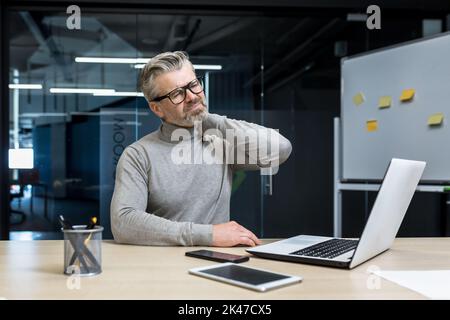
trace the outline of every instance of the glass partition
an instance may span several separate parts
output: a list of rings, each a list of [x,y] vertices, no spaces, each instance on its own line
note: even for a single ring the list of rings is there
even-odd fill
[[[81,29],[68,29],[66,10],[26,10],[9,12],[11,34],[9,40],[10,66],[10,147],[15,167],[10,169],[11,186],[10,197],[12,238],[56,238],[61,236],[56,216],[63,214],[76,225],[86,223],[91,216],[97,216],[105,229],[104,238],[111,237],[109,211],[117,162],[126,146],[159,128],[160,120],[150,109],[138,86],[139,71],[148,59],[163,51],[185,50],[189,53],[198,75],[203,76],[209,112],[256,123],[276,129],[291,141],[293,148],[292,155],[275,176],[263,176],[254,171],[234,172],[230,216],[261,237],[284,237],[301,233],[332,234],[333,146],[333,117],[339,116],[340,74],[340,59],[345,56],[417,37],[417,20],[405,20],[401,26],[388,20],[383,33],[390,40],[381,42],[379,35],[371,38],[360,22],[350,21],[329,11],[323,15],[296,15],[281,11],[266,15],[256,12],[188,11],[184,14],[168,10],[127,13],[104,13],[100,10],[81,8]],[[403,31],[389,32],[402,27]]]

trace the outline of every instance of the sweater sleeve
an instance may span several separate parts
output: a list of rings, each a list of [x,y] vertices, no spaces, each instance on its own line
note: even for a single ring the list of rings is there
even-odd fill
[[[273,129],[241,120],[230,119],[225,116],[214,114],[208,114],[207,118],[202,122],[203,132],[206,136],[211,131],[213,135],[214,130],[219,130],[222,137],[227,141],[228,149],[228,162],[234,170],[255,170],[272,168],[276,168],[287,160],[292,150],[292,146],[290,141]]]
[[[208,246],[212,244],[212,225],[197,224],[190,222],[177,222],[166,219],[146,211],[148,199],[148,181],[149,177],[148,172],[149,165],[134,147],[128,146],[124,151],[117,165],[116,174],[115,186],[110,209],[112,230],[115,241],[121,243],[140,245],[155,245],[159,246],[168,245],[180,245],[184,246],[203,245]]]

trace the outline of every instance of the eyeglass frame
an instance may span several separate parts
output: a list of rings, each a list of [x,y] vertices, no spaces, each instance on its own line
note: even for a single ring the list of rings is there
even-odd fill
[[[186,98],[186,92],[188,89],[191,93],[195,94],[199,94],[204,91],[203,80],[203,76],[199,76],[201,77],[197,77],[184,86],[175,88],[168,93],[166,94],[152,99],[150,102],[159,102],[163,100],[164,99],[169,98],[172,104],[177,105],[178,105],[184,102]],[[184,91],[184,97],[182,101],[178,103],[174,103],[170,97],[170,94],[179,89],[183,89]],[[190,87],[189,87],[194,81],[198,81],[202,88],[201,92],[196,93],[192,91]]]

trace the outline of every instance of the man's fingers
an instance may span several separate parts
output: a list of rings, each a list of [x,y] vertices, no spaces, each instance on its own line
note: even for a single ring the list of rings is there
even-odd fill
[[[252,239],[255,244],[261,244],[261,241],[257,238],[255,234],[249,230],[241,226],[241,232],[243,232],[243,234],[251,239]]]
[[[244,244],[252,247],[255,246],[255,242],[251,239],[245,235],[240,237],[240,244]]]
[[[258,245],[262,243],[258,238],[253,232],[249,231],[251,235],[251,237],[255,244]]]
[[[244,233],[244,235],[252,240],[255,244],[255,245],[259,243],[259,240],[258,239],[252,232],[248,231]]]

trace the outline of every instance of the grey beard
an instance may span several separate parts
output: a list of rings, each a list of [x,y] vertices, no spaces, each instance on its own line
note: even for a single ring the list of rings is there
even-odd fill
[[[193,122],[202,121],[206,118],[207,114],[206,108],[199,113],[191,115],[188,115],[185,120],[192,122],[193,125],[195,123]]]
[[[183,126],[194,126],[194,123],[199,121],[201,122],[205,119],[206,119],[208,113],[206,109],[206,108],[199,113],[187,115],[181,122],[180,124]]]

